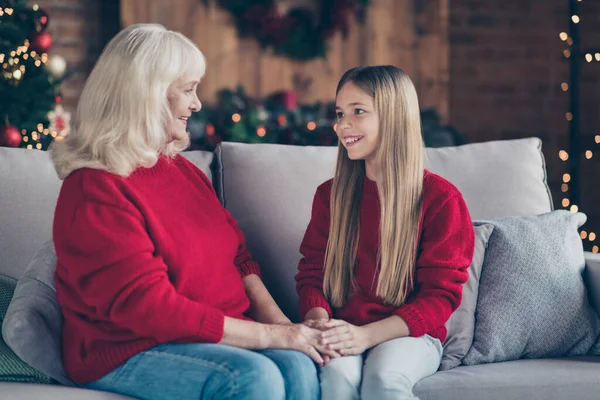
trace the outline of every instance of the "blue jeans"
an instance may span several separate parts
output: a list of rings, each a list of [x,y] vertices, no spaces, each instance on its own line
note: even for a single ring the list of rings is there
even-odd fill
[[[435,373],[439,367],[441,361],[443,348],[439,340],[428,335],[420,337],[404,337],[384,342],[357,356],[349,356],[333,359],[324,367],[320,371],[321,387],[323,400],[335,400],[339,399],[352,400],[368,400],[372,399],[381,400],[398,400],[417,399],[412,390],[415,384],[420,380]]]
[[[172,344],[160,345],[138,354],[99,380],[83,385],[88,388],[127,395],[140,399],[176,399],[180,400],[193,399],[289,399],[300,400],[319,399],[320,391],[316,366],[310,358],[302,353],[290,350],[270,350],[252,351],[219,344],[195,343],[193,344]]]

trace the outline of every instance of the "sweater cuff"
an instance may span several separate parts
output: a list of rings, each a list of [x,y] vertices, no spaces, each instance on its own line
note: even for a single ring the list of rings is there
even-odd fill
[[[412,337],[420,337],[428,333],[426,323],[421,314],[416,308],[409,304],[402,306],[396,310],[396,314],[400,316],[406,323],[409,329],[409,335]]]
[[[327,300],[321,291],[315,288],[305,288],[300,294],[300,305],[299,303],[300,310],[300,314],[301,320],[304,320],[305,315],[313,308],[320,307],[326,310],[330,318],[332,318],[332,311],[330,306]]]
[[[255,274],[257,275],[262,279],[260,268],[260,266],[255,262],[251,260],[249,260],[236,265],[236,266],[242,278],[243,278],[249,275]]]
[[[224,333],[224,323],[225,315],[221,311],[207,306],[202,312],[202,318],[200,324],[200,329],[198,333],[199,337],[202,342],[217,343],[222,340]]]

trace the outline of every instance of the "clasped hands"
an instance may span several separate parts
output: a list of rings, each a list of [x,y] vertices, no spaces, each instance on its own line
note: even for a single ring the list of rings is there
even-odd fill
[[[370,347],[369,336],[368,331],[366,327],[356,326],[345,321],[336,319],[317,318],[319,319],[307,319],[302,323],[309,327],[320,331],[318,351],[323,355],[324,365],[333,358],[337,358],[342,356],[357,355],[361,354]]]

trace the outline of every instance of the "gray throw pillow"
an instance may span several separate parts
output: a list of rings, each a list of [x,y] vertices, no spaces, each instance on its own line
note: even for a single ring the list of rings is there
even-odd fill
[[[600,332],[600,319],[589,303],[586,288],[582,277],[585,266],[584,254],[578,228],[587,220],[584,214],[559,210],[535,216],[527,217],[508,217],[486,222],[494,225],[494,230],[488,242],[480,281],[474,340],[471,348],[461,363],[467,365],[514,360],[522,358],[536,358],[583,355],[589,352]]]
[[[0,382],[4,382],[43,383],[53,383],[54,381],[33,368],[24,362],[9,348],[0,336]],[[17,281],[0,273],[0,323],[4,320],[8,307],[13,296]]]
[[[489,238],[493,231],[494,226],[490,224],[483,224],[474,227],[475,235],[475,243],[474,254],[472,262],[468,269],[469,279],[463,286],[462,301],[459,307],[451,316],[446,324],[448,334],[446,339],[443,344],[443,356],[439,370],[448,370],[458,366],[471,347],[473,341],[475,326],[475,314],[478,296],[478,289],[485,252]]]
[[[56,266],[57,260],[53,242],[48,240],[36,253],[17,285],[2,326],[2,334],[8,346],[24,361],[31,366],[61,383],[68,385],[73,385],[63,368],[62,357],[62,327],[63,319],[61,309],[56,300],[56,291],[53,277]]]

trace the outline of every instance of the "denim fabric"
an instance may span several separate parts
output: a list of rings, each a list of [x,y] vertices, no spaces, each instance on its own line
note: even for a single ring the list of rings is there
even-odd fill
[[[161,345],[136,355],[122,365],[99,380],[85,385],[87,388],[118,393],[144,400],[185,399],[266,399],[313,400],[319,398],[319,383],[315,364],[309,357],[299,352],[288,350],[271,350],[253,351],[217,344],[199,343],[195,344],[171,344]]]

